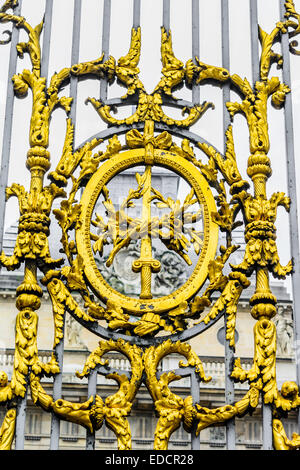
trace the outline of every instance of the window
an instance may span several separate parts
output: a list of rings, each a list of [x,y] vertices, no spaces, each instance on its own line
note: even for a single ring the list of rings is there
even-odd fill
[[[152,438],[153,437],[152,426],[152,419],[149,417],[145,418],[144,417],[144,421],[145,431],[144,436],[148,438]]]
[[[33,435],[37,436],[41,434],[41,430],[42,416],[40,413],[28,412],[26,418],[25,433],[29,435]]]
[[[62,435],[65,436],[69,437],[73,437],[77,438],[79,434],[79,425],[75,423],[72,423],[67,421],[63,421],[62,424]]]
[[[100,431],[102,433],[102,437],[110,438],[114,438],[115,436],[112,430],[108,428],[105,424],[106,423],[104,423]]]
[[[260,442],[262,438],[262,435],[261,424],[259,421],[255,421],[251,420],[251,421],[246,422],[246,430],[247,428],[246,436],[246,440],[253,442]]]

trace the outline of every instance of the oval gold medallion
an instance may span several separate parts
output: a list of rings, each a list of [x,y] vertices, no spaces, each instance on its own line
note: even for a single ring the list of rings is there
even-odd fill
[[[108,160],[104,162],[88,183],[81,198],[81,223],[76,232],[77,253],[83,258],[85,275],[94,293],[105,303],[109,301],[121,306],[123,310],[134,315],[141,315],[148,311],[158,314],[175,309],[183,302],[190,300],[201,288],[207,277],[209,262],[214,259],[218,241],[218,226],[213,222],[211,214],[217,211],[212,193],[206,180],[192,164],[180,155],[172,151],[154,150],[154,160],[152,165],[145,164],[145,148],[128,150],[114,155]],[[151,291],[151,275],[160,270],[160,264],[152,255],[152,238],[169,238],[162,241],[169,249],[177,252],[189,263],[188,256],[185,251],[187,237],[184,232],[188,233],[198,252],[197,260],[194,269],[185,283],[168,295],[153,298]],[[111,239],[113,247],[106,263],[111,265],[116,254],[129,244],[130,239],[140,239],[140,257],[132,262],[132,272],[140,273],[141,283],[140,294],[138,298],[131,297],[117,291],[102,276],[95,259],[95,246],[102,253],[105,231],[109,233],[109,237],[105,238],[105,244]],[[106,184],[121,172],[136,166],[145,168],[145,172],[137,175],[138,187],[137,191],[131,190],[126,200],[128,208],[134,199],[142,198],[142,213],[139,219],[126,218],[121,210],[115,213],[114,221],[110,210],[112,203],[107,195],[106,206],[109,220],[104,222],[100,217],[97,222],[93,222],[94,210],[99,197],[107,192]],[[163,167],[177,173],[192,187],[190,205],[197,203],[200,210],[194,214],[190,211],[181,221],[179,202],[164,198],[151,184],[151,175],[153,166]],[[159,207],[169,208],[169,214],[165,214],[160,218],[151,216],[151,206],[154,200]],[[197,241],[197,233],[192,226],[202,217],[201,250]],[[91,223],[101,228],[102,237],[91,236]],[[186,223],[189,229],[184,229]]]

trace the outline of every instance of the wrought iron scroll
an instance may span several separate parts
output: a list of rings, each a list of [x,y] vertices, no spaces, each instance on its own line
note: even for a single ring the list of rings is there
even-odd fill
[[[227,446],[234,449],[234,419],[255,410],[262,398],[264,419],[273,422],[273,442],[266,431],[265,448],[288,449],[299,447],[300,435],[287,438],[280,419],[288,412],[300,408],[299,385],[287,381],[279,391],[276,380],[276,328],[272,320],[276,314],[276,299],[270,288],[270,276],[283,279],[293,271],[293,262],[281,266],[276,243],[276,218],[278,205],[290,210],[291,200],[282,191],[267,197],[267,182],[271,175],[267,105],[270,100],[275,108],[283,107],[291,90],[288,84],[271,75],[271,65],[275,62],[281,68],[286,57],[274,52],[275,41],[285,43],[300,31],[300,17],[292,0],[282,3],[282,18],[269,33],[259,27],[257,36],[256,2],[251,0],[253,59],[253,81],[230,72],[228,34],[228,1],[222,1],[223,35],[223,67],[203,63],[199,54],[199,21],[193,18],[193,57],[185,64],[177,57],[173,47],[170,26],[170,1],[163,1],[163,26],[161,30],[161,48],[162,72],[155,89],[149,95],[140,79],[138,67],[141,49],[140,2],[135,0],[129,52],[117,59],[109,55],[110,0],[104,0],[103,55],[88,62],[79,63],[77,27],[80,23],[81,0],[75,0],[72,63],[47,80],[52,1],[48,0],[45,20],[33,28],[21,15],[21,3],[16,0],[6,0],[0,11],[0,23],[13,23],[12,56],[16,47],[19,56],[29,55],[33,69],[11,76],[15,95],[22,98],[32,91],[33,103],[26,166],[31,175],[30,191],[16,183],[6,189],[6,197],[18,197],[20,212],[18,234],[13,255],[0,254],[0,263],[4,269],[13,270],[24,264],[24,278],[17,290],[16,342],[14,369],[10,383],[3,372],[0,387],[0,402],[7,405],[7,413],[0,432],[0,449],[10,449],[14,438],[17,450],[23,447],[26,400],[29,393],[35,405],[52,414],[51,450],[59,447],[59,422],[66,419],[87,429],[87,449],[94,449],[96,432],[105,424],[116,434],[119,449],[130,450],[132,438],[128,418],[141,383],[145,384],[153,401],[158,418],[154,439],[154,449],[165,450],[174,431],[181,425],[192,435],[192,448],[199,448],[199,433],[209,426],[227,424]],[[226,325],[226,404],[213,410],[200,405],[200,383],[210,381],[199,358],[187,342],[223,317]],[[77,375],[89,381],[88,397],[84,403],[73,403],[61,398],[63,358],[64,323],[66,311],[101,340]],[[140,257],[132,266],[133,271],[140,274],[141,290],[139,299],[125,296],[107,284],[99,273],[94,257],[97,252],[102,258],[104,246],[111,245],[107,265],[134,236],[140,240]],[[157,239],[190,265],[189,247],[198,258],[190,279],[171,295],[153,298],[151,288],[152,274],[160,271],[160,262],[153,257],[152,239]],[[92,76],[100,81],[100,98],[89,97],[87,102],[107,125],[107,129],[74,148],[74,134],[77,79]],[[223,87],[225,144],[223,153],[190,130],[203,115],[213,109],[213,103],[199,103],[199,89],[208,82]],[[230,367],[234,357],[236,316],[239,298],[255,274],[255,292],[250,301],[252,317],[256,320],[253,338],[255,349],[251,370],[244,370],[239,359]],[[52,358],[45,364],[39,360],[37,343],[39,310],[43,297],[43,289],[48,291],[53,305],[54,339]],[[164,167],[182,176],[192,187],[183,204],[167,197],[152,186],[152,170],[154,166]],[[48,150],[51,115],[58,106],[65,110],[67,126],[64,149],[56,168],[51,167],[51,157]],[[145,170],[136,174],[137,188],[130,190],[119,210],[113,204],[106,184],[121,172],[141,165]],[[233,130],[237,113],[245,117],[249,131],[248,181],[243,179],[239,170],[239,157],[235,151]],[[48,239],[50,219],[54,214],[60,226],[62,247],[68,261],[52,258]],[[242,217],[246,246],[243,261],[236,266],[229,262],[237,247],[233,241],[234,230],[242,224],[238,218]],[[131,366],[131,372],[110,369],[102,357],[113,350],[125,355]],[[118,384],[118,391],[105,399],[98,395],[97,373],[112,379]],[[170,383],[188,375],[192,378],[192,394],[183,399],[169,387]],[[176,371],[159,371],[159,363],[173,352],[184,358]],[[125,87],[126,93],[120,98],[107,100],[107,88],[115,79]],[[175,90],[184,86],[193,89],[193,102],[183,102],[174,96]],[[137,200],[143,200],[141,218],[128,218],[125,211]],[[248,390],[242,399],[235,400],[233,382],[248,383]],[[108,214],[108,221],[93,212],[100,194]],[[174,119],[165,112],[165,104],[182,109],[183,119]],[[127,104],[134,105],[127,117],[119,118],[112,112]],[[53,396],[47,393],[41,379],[46,376],[54,379]],[[151,207],[153,203],[169,212],[166,216],[152,217]],[[226,243],[216,253],[218,231],[225,233]],[[26,30],[28,41],[16,44],[18,29]],[[66,82],[71,84],[71,96],[59,96]],[[231,103],[230,89],[238,93],[240,101]],[[199,16],[199,1],[193,0],[193,13]],[[201,233],[192,226],[200,220],[204,223]],[[257,69],[257,38],[262,46]],[[73,295],[78,291],[84,303],[82,308]],[[53,200],[61,198],[60,208],[53,210]],[[230,268],[228,276],[222,273],[226,262]],[[42,33],[46,39],[41,52],[40,40]],[[42,288],[38,279],[38,271],[42,273]],[[9,94],[10,115],[13,96]],[[97,234],[90,229],[97,226]]]

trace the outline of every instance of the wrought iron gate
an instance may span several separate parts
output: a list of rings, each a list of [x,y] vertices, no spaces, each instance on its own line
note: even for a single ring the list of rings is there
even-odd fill
[[[293,271],[294,299],[294,328],[296,344],[300,337],[299,250],[289,68],[289,51],[294,52],[297,44],[290,40],[300,32],[300,17],[292,0],[280,0],[281,16],[270,33],[257,26],[257,0],[249,0],[251,23],[252,77],[244,78],[230,71],[229,0],[221,0],[222,24],[222,65],[202,63],[199,40],[199,0],[192,0],[192,57],[184,64],[173,47],[170,20],[171,0],[163,0],[163,25],[161,29],[161,75],[152,93],[148,93],[140,77],[139,65],[143,30],[140,24],[141,1],[134,0],[131,42],[123,56],[117,59],[109,55],[111,0],[104,0],[102,56],[87,62],[79,62],[79,49],[82,0],[74,0],[73,34],[71,63],[48,79],[53,0],[45,0],[45,18],[34,28],[22,15],[22,0],[6,0],[0,11],[0,22],[12,24],[12,32],[7,32],[11,46],[0,187],[0,240],[4,232],[5,198],[17,197],[19,204],[18,232],[11,256],[2,252],[0,259],[3,270],[14,271],[24,265],[24,277],[16,291],[16,319],[13,373],[9,379],[3,371],[1,376],[0,400],[6,412],[0,434],[0,449],[24,449],[26,406],[29,396],[35,406],[52,415],[50,449],[58,449],[61,421],[79,424],[87,430],[86,449],[95,449],[95,431],[107,426],[116,435],[119,449],[130,449],[132,438],[128,419],[138,390],[145,385],[158,417],[154,437],[154,449],[165,450],[172,435],[181,425],[191,435],[191,449],[200,449],[200,432],[208,427],[226,425],[226,448],[235,449],[235,419],[250,413],[263,404],[263,449],[294,449],[300,446],[300,436],[287,437],[281,419],[300,406],[298,384],[286,381],[280,391],[276,379],[276,329],[273,321],[277,312],[277,300],[270,288],[270,276],[283,279]],[[84,403],[62,398],[62,385],[65,320],[67,313],[101,341],[91,353],[76,376],[88,380],[88,395]],[[212,380],[188,340],[198,337],[223,318],[225,322],[225,403],[222,407],[208,408],[200,403],[200,386]],[[25,97],[30,89],[33,95],[26,166],[30,174],[29,190],[17,182],[7,187],[15,97]],[[267,184],[272,172],[269,155],[268,102],[276,108],[284,107],[289,181],[289,195],[279,192],[267,196]],[[77,94],[79,81],[93,78],[100,83],[100,96],[86,100],[107,127],[79,145],[75,145]],[[208,83],[222,88],[224,149],[220,151],[192,130],[193,126],[213,109],[213,103],[200,101],[200,91]],[[251,315],[256,320],[253,337],[254,353],[251,368],[245,369],[235,354],[235,332],[239,298],[252,282],[255,289],[250,299]],[[130,296],[108,282],[101,271],[104,265],[110,267],[120,252],[134,241],[140,253],[129,268],[140,278],[140,295]],[[155,246],[159,243],[190,267],[189,277],[167,295],[153,295],[154,276],[162,270],[162,261],[155,256]],[[43,362],[38,347],[38,315],[47,291],[53,309],[54,341],[52,355]],[[291,244],[294,261],[282,266],[277,251],[275,225],[278,205],[291,213]],[[62,108],[66,116],[66,131],[63,151],[57,164],[53,165],[49,150],[51,117],[56,108]],[[189,189],[183,202],[169,197],[156,187],[154,175],[158,167],[183,179]],[[243,155],[235,155],[236,118],[240,113],[248,126],[250,156],[247,160],[247,180],[240,168]],[[110,182],[130,170],[135,172],[136,183],[117,206],[110,193]],[[54,216],[61,229],[61,259],[53,258],[50,223]],[[130,370],[113,369],[103,358],[104,354],[117,352],[128,358]],[[245,245],[243,260],[235,265],[231,260],[232,254],[239,248],[235,243],[235,230],[243,226]],[[118,390],[105,398],[100,396],[97,381],[99,374],[118,383]],[[185,359],[176,370],[164,370],[161,361],[172,353]],[[183,399],[170,384],[190,376],[190,393]],[[126,95],[112,99],[108,97],[108,87],[116,81],[126,88]],[[30,57],[31,68],[17,72],[17,57]],[[174,91],[181,88],[191,90],[191,101],[175,98]],[[235,384],[248,383],[244,396],[236,399]],[[270,73],[273,62],[283,69],[283,81]],[[113,114],[124,107],[130,110],[124,118]],[[182,118],[173,118],[173,108],[182,110]],[[27,40],[20,43],[19,32],[26,31]],[[43,385],[53,379],[52,390]],[[232,102],[232,90],[240,97]],[[282,52],[275,52],[276,43],[280,44]],[[225,244],[217,244],[220,233]],[[70,93],[61,93],[68,84]]]

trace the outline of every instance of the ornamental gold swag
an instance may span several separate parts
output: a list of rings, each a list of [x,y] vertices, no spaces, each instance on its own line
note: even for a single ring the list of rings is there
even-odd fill
[[[272,50],[274,45],[285,33],[292,37],[300,32],[300,18],[292,0],[285,1],[285,21],[278,22],[270,35],[258,27],[261,50],[259,79],[252,87],[249,81],[221,67],[205,64],[197,56],[183,64],[173,53],[171,32],[161,28],[162,75],[153,92],[148,95],[140,79],[138,66],[141,48],[141,28],[132,29],[129,52],[117,61],[112,57],[98,59],[64,68],[48,81],[41,74],[41,55],[40,40],[44,22],[33,28],[23,17],[13,14],[18,0],[6,0],[0,11],[0,22],[11,23],[28,33],[28,41],[17,44],[19,58],[28,53],[32,68],[12,77],[16,97],[25,97],[31,90],[32,102],[29,142],[26,164],[31,176],[29,191],[17,183],[6,189],[7,198],[18,197],[20,214],[17,239],[12,256],[0,255],[0,263],[5,269],[14,270],[24,263],[24,278],[17,290],[17,308],[14,369],[10,383],[4,371],[0,377],[0,402],[9,406],[0,431],[0,449],[10,449],[14,438],[16,418],[16,397],[25,397],[28,385],[34,404],[62,419],[82,425],[92,433],[106,425],[116,434],[119,449],[131,449],[131,433],[128,419],[137,391],[144,380],[153,400],[158,418],[154,439],[154,449],[166,450],[172,433],[182,424],[188,432],[196,432],[252,411],[258,406],[260,395],[272,408],[274,445],[276,449],[294,449],[300,446],[300,436],[287,437],[280,419],[283,414],[300,406],[298,385],[287,381],[279,392],[276,381],[276,330],[272,319],[276,313],[276,299],[270,290],[269,275],[282,279],[293,271],[292,262],[282,267],[277,251],[275,222],[278,205],[289,211],[290,201],[281,191],[267,198],[266,186],[271,170],[267,107],[270,99],[275,108],[281,108],[290,89],[276,77],[269,77],[272,63],[282,66],[283,57]],[[213,323],[226,313],[226,337],[233,349],[238,301],[252,274],[256,277],[255,292],[250,300],[251,314],[257,321],[254,328],[255,349],[252,368],[246,372],[237,358],[232,373],[233,380],[250,386],[244,397],[233,405],[210,409],[193,402],[192,395],[183,399],[170,390],[169,384],[181,378],[174,370],[158,375],[159,363],[169,354],[176,353],[187,360],[178,366],[192,368],[200,381],[209,382],[200,359],[186,342],[180,340],[180,333]],[[116,381],[119,387],[118,391],[104,400],[97,394],[83,403],[73,403],[62,399],[54,400],[41,385],[42,376],[53,377],[60,372],[55,349],[64,337],[64,319],[66,311],[92,331],[105,324],[105,331],[114,332],[114,339],[99,342],[99,346],[91,353],[78,377],[88,377],[91,372],[105,366],[105,376]],[[59,94],[71,77],[91,77],[110,83],[117,79],[127,90],[121,101],[123,105],[136,98],[135,111],[125,119],[114,118],[112,107],[95,98],[86,99],[104,122],[117,129],[126,127],[125,143],[120,142],[117,131],[109,140],[94,138],[78,148],[74,149],[74,124],[69,116],[73,99]],[[182,137],[180,146],[173,140],[172,131],[186,131],[215,106],[207,102],[184,108],[182,120],[172,119],[164,111],[164,102],[176,104],[174,90],[183,86],[203,85],[208,82],[221,86],[226,83],[239,93],[240,101],[225,103],[232,121],[226,132],[226,148],[224,156],[209,144]],[[112,288],[100,275],[95,256],[103,258],[104,250],[111,249],[105,262],[109,267],[120,250],[129,246],[132,240],[140,240],[140,256],[132,265],[132,271],[140,275],[141,292],[139,298],[131,298]],[[155,257],[152,243],[155,238],[193,269],[190,278],[172,294],[159,297],[152,296],[152,276],[161,270],[161,264]],[[47,364],[39,361],[37,348],[38,314],[44,292],[38,280],[38,270],[43,273],[42,284],[48,291],[53,305],[54,335],[53,353]],[[192,188],[183,203],[167,197],[154,186],[152,176],[154,166],[167,168],[183,177]],[[53,170],[48,149],[51,117],[58,106],[66,112],[66,134],[61,159]],[[233,135],[234,120],[238,112],[248,123],[250,154],[247,171],[249,181],[243,179],[238,167]],[[120,207],[115,207],[108,188],[108,182],[125,169],[142,166],[144,171],[136,173],[137,188],[129,191]],[[244,224],[246,245],[243,262],[235,266],[231,262],[228,276],[223,274],[224,265],[238,246],[233,244],[233,230]],[[61,245],[67,261],[52,258],[49,245],[50,218],[53,213],[61,229]],[[116,350],[127,358],[131,367],[130,373],[110,371],[103,354]],[[140,217],[129,217],[128,211],[138,200],[143,204]],[[226,243],[216,254],[219,229],[226,235]],[[101,197],[106,217],[94,210]],[[52,210],[53,200],[61,198],[60,209]],[[161,211],[161,216],[152,216],[153,203]],[[81,295],[84,307],[80,306],[74,295],[75,291]],[[198,260],[193,267],[191,252]],[[206,281],[204,292],[200,296],[199,291]],[[45,174],[51,182],[45,186]]]

